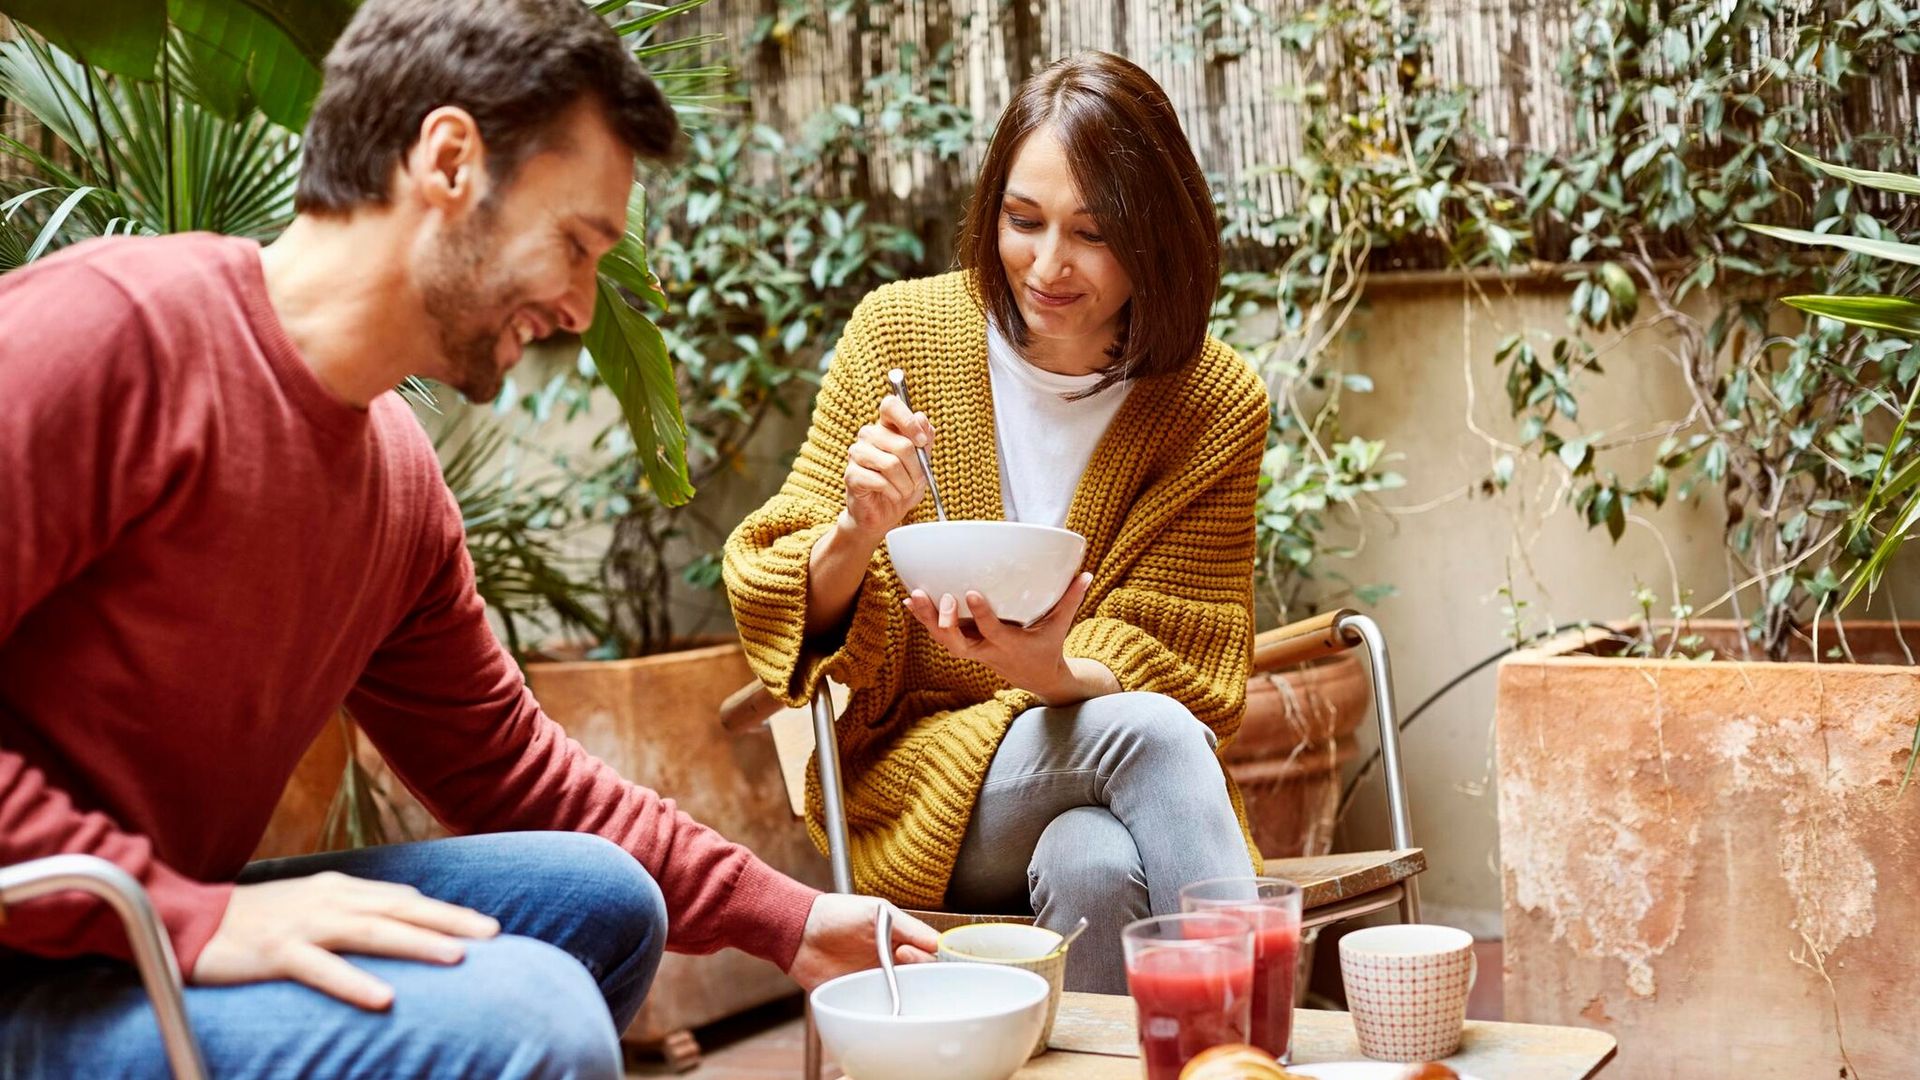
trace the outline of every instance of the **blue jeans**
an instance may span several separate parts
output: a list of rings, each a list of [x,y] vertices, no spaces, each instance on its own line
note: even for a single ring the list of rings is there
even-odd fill
[[[394,1003],[388,1012],[368,1013],[293,982],[187,988],[186,1007],[213,1078],[433,1077],[600,1080],[622,1076],[618,1036],[637,1014],[659,963],[668,929],[664,902],[652,878],[635,858],[607,840],[576,833],[519,833],[464,837],[259,862],[245,868],[241,884],[335,870],[351,876],[410,884],[429,896],[476,909],[501,921],[499,938],[468,943],[465,959],[454,967],[355,955],[349,960],[395,987]],[[132,965],[98,958],[53,961],[0,955],[0,1078],[166,1078],[169,1073],[150,1007]]]

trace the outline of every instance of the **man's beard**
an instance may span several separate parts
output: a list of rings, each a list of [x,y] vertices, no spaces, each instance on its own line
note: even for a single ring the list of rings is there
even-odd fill
[[[445,238],[424,272],[422,292],[427,315],[433,322],[439,346],[447,366],[444,381],[473,403],[488,403],[498,396],[504,379],[497,353],[513,306],[511,283],[491,279],[484,268],[494,250],[493,213],[483,204],[469,220]]]

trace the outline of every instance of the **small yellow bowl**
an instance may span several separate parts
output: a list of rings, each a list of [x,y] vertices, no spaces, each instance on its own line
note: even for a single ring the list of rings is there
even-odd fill
[[[940,934],[936,957],[941,961],[998,964],[1030,971],[1046,979],[1049,987],[1046,1021],[1033,1052],[1036,1056],[1045,1051],[1053,1028],[1062,991],[1067,950],[1059,933],[1030,925],[1014,923],[977,923],[956,927]]]

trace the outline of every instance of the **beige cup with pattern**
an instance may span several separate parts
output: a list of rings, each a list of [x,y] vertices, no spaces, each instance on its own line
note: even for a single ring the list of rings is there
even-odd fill
[[[1045,1023],[1032,1054],[1037,1055],[1045,1051],[1052,1031],[1063,987],[1066,953],[1060,933],[1035,926],[1011,923],[979,923],[957,927],[940,934],[937,957],[940,961],[1000,964],[1031,971],[1046,979],[1050,988]]]
[[[1477,969],[1470,935],[1458,929],[1428,925],[1392,925],[1367,928],[1344,935],[1339,941],[1340,963],[1347,1000],[1362,1053],[1377,1060],[1403,1062],[1434,1061],[1453,1055],[1460,1046],[1467,1002]]]

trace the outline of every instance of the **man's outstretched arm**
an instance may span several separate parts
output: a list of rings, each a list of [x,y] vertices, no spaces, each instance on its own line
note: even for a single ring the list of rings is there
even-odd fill
[[[732,946],[777,964],[805,985],[874,963],[872,898],[827,897],[773,869],[744,847],[695,821],[667,798],[624,778],[584,749],[539,709],[515,664],[488,628],[450,493],[445,493],[443,558],[406,618],[377,650],[347,706],[408,787],[437,818],[460,833],[550,829],[594,833],[619,844],[643,864],[662,889],[669,912],[669,949],[698,954]],[[916,920],[901,918],[894,924],[904,959],[920,959],[935,947],[935,934]]]

